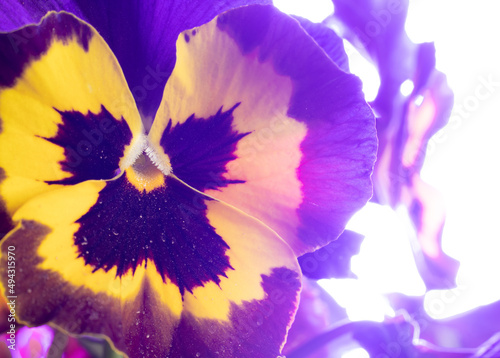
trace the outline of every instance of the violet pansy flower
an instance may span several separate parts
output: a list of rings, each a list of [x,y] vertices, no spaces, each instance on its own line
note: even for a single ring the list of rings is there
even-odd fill
[[[376,150],[374,119],[355,77],[342,71],[295,21],[270,6],[245,6],[211,18],[229,7],[224,2],[202,3],[176,0],[167,4],[131,1],[116,7],[107,2],[83,5],[76,2],[52,8],[71,12],[48,12],[37,25],[20,26],[39,19],[41,7],[8,2],[0,9],[3,32],[0,36],[0,149],[2,226],[10,232],[2,239],[1,279],[7,295],[17,295],[17,320],[30,325],[52,324],[72,334],[94,334],[106,336],[116,349],[132,357],[277,357],[280,353],[297,306],[301,275],[297,257],[329,243],[342,233],[346,220],[371,197],[370,177]],[[10,252],[16,252],[16,287],[8,287],[6,260]]]

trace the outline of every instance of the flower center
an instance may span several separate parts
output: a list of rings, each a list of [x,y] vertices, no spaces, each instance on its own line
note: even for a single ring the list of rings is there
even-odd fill
[[[138,157],[132,165],[132,166],[125,170],[129,182],[140,191],[150,192],[165,185],[165,174],[155,165],[147,154],[143,151]]]

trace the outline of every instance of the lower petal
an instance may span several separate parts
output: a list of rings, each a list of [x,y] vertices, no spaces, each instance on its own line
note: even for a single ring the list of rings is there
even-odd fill
[[[129,169],[120,179],[109,181],[89,181],[55,190],[38,196],[19,209],[13,218],[18,226],[3,240],[1,265],[6,269],[9,251],[15,252],[17,266],[24,269],[17,272],[15,289],[7,295],[17,295],[17,311],[19,320],[30,325],[53,324],[73,334],[95,334],[107,336],[115,347],[132,357],[165,356],[194,356],[198,353],[208,356],[233,357],[274,357],[279,354],[295,312],[300,288],[300,272],[293,252],[281,238],[257,220],[191,189],[174,178],[166,177],[152,191],[138,190]],[[8,288],[5,269],[0,269],[4,287]],[[165,223],[161,229],[154,225],[159,222]],[[167,243],[165,233],[173,235]],[[219,240],[224,244],[218,250]]]

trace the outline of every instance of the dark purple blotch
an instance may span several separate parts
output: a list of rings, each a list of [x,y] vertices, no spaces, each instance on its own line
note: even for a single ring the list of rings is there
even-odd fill
[[[65,13],[58,13],[51,15],[44,19],[40,25],[30,25],[16,31],[9,33],[0,33],[0,87],[11,87],[29,64],[38,59],[47,52],[53,40],[56,39],[62,40],[64,44],[70,39],[74,37],[84,50],[88,52],[88,46],[93,34],[89,27],[72,16]]]
[[[174,175],[191,186],[201,191],[225,187],[229,184],[243,183],[243,180],[228,180],[222,176],[227,172],[226,164],[236,158],[235,152],[238,141],[250,133],[239,133],[232,129],[233,111],[238,107],[239,103],[223,113],[222,106],[216,114],[206,119],[197,117],[193,114],[184,122],[173,126],[170,120],[162,136],[160,143],[166,153],[169,157]]]
[[[116,120],[105,107],[101,105],[101,112],[97,113],[89,112],[85,115],[76,111],[61,111],[54,109],[61,115],[62,123],[58,125],[58,131],[55,137],[43,139],[64,148],[65,159],[60,162],[61,169],[73,175],[65,179],[45,182],[52,184],[72,185],[87,180],[93,180],[110,179],[114,177],[119,169],[119,162],[123,155],[125,146],[131,143],[132,134],[128,125],[124,119]]]
[[[141,191],[128,182],[125,175],[116,180],[108,182],[105,188],[100,193],[96,204],[90,208],[88,212],[77,221],[81,226],[75,234],[75,242],[80,254],[88,265],[92,265],[95,271],[101,269],[108,271],[116,266],[117,276],[121,276],[131,269],[134,273],[137,266],[152,260],[163,280],[167,278],[179,287],[181,294],[205,283],[212,281],[218,284],[221,276],[226,277],[225,270],[232,269],[225,252],[229,247],[210,224],[206,216],[206,207],[205,200],[210,200],[171,177],[165,177],[166,184],[149,192]]]

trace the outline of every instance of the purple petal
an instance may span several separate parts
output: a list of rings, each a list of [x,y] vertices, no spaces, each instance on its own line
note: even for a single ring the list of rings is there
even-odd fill
[[[0,31],[5,32],[9,32],[19,28],[28,24],[38,23],[45,14],[50,11],[60,11],[64,10],[72,13],[78,17],[83,19],[78,2],[60,0],[34,1],[27,1],[5,0],[0,5]],[[26,31],[23,35],[28,39],[33,37],[34,33],[30,36],[31,32],[27,28]]]
[[[294,322],[288,334],[287,340],[282,353],[287,356],[296,349],[300,347],[338,322],[347,318],[346,311],[336,303],[330,295],[325,291],[313,280],[303,279],[303,287],[301,293],[299,306],[295,318]],[[306,357],[313,358],[334,357],[326,346],[316,352],[309,352],[312,353]]]
[[[384,107],[391,107],[393,98],[398,94],[400,84],[407,79],[407,74],[413,67],[412,55],[414,50],[411,43],[404,30],[404,26],[408,7],[408,0],[399,1],[389,0],[376,1],[372,0],[361,0],[357,1],[343,0],[333,0],[335,8],[334,17],[339,21],[343,32],[341,35],[346,38],[372,60],[378,68],[381,81],[380,91],[375,102],[379,100],[384,102]]]
[[[480,346],[477,351],[473,357],[474,358],[490,358],[499,357],[500,355],[500,332],[493,336]]]
[[[392,307],[396,310],[406,310],[413,321],[419,324],[420,338],[426,341],[431,345],[446,347],[450,349],[458,349],[461,347],[468,347],[472,348],[479,347],[477,351],[498,349],[498,334],[500,331],[500,326],[497,319],[500,315],[500,301],[476,308],[463,314],[445,319],[437,320],[430,317],[424,308],[424,297],[411,297],[400,294],[390,294],[389,299]],[[442,295],[442,300],[432,301],[428,303],[429,307],[437,307],[447,302],[451,304],[454,299],[458,299],[460,291],[453,292]],[[488,340],[492,337],[492,341]]]
[[[467,350],[463,349],[448,349],[432,345],[418,339],[418,325],[409,319],[406,314],[402,314],[393,319],[389,319],[381,323],[373,322],[353,322],[351,329],[354,339],[369,353],[371,357],[383,357],[430,358],[468,358],[474,351],[474,349]]]
[[[435,344],[443,345],[448,343],[441,332],[447,332],[447,337],[453,337],[453,340],[457,346],[468,347],[476,347],[480,345],[490,337],[500,331],[500,325],[497,318],[500,317],[500,300],[488,305],[480,307],[459,316],[450,318],[445,320],[435,321],[430,321],[422,332],[422,338],[423,338]]]
[[[476,349],[449,349],[435,346],[424,341],[418,340],[418,326],[415,322],[409,321],[407,316],[403,314],[392,319],[388,319],[382,323],[367,321],[350,322],[333,328],[316,337],[291,353],[287,355],[287,358],[300,358],[306,356],[307,353],[314,351],[327,344],[336,344],[340,352],[344,346],[344,351],[352,347],[355,342],[367,351],[371,357],[381,358],[386,357],[425,358],[470,358]]]
[[[343,40],[331,29],[320,23],[314,23],[304,18],[296,17],[300,24],[304,29],[328,55],[344,72],[349,72],[349,68],[348,59],[343,46]]]
[[[307,277],[316,280],[330,278],[353,278],[357,276],[351,272],[350,265],[351,257],[359,253],[361,244],[364,237],[356,232],[346,230],[334,241],[327,245],[313,252],[302,255],[298,259],[303,274]]]

